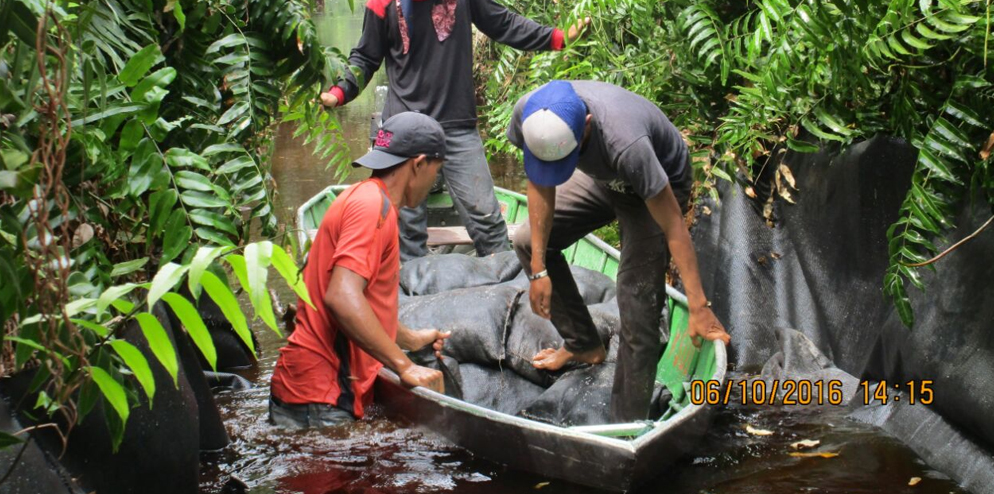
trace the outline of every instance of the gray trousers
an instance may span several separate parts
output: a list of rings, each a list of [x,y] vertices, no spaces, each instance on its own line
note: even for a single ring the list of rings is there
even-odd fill
[[[271,395],[269,403],[269,414],[270,422],[277,426],[294,429],[319,428],[336,426],[354,422],[355,418],[350,412],[329,404],[291,404],[283,403]]]
[[[554,217],[546,255],[546,267],[553,286],[550,311],[552,323],[565,341],[565,349],[575,352],[590,351],[602,345],[595,326],[578,290],[562,251],[592,231],[618,219],[621,233],[621,255],[617,281],[618,302],[620,313],[620,344],[611,401],[611,417],[616,423],[647,419],[657,366],[663,350],[662,312],[666,304],[665,277],[670,258],[665,237],[642,199],[635,195],[617,192],[577,170],[567,182],[557,188]],[[515,234],[514,247],[522,265],[531,274],[531,228],[526,222]],[[688,191],[674,191],[681,206],[685,209],[689,196]]]
[[[481,138],[476,128],[463,129],[446,129],[446,158],[440,173],[444,178],[454,204],[480,257],[509,249],[507,228],[493,190],[494,184],[485,155]],[[402,208],[399,215],[400,229],[400,254],[402,262],[427,255],[427,206],[424,202],[415,208]]]

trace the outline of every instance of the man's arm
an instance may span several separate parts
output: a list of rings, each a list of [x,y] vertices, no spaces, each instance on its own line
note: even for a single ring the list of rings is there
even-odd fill
[[[385,7],[378,7],[384,2],[377,0],[372,0],[366,7],[362,32],[359,42],[350,54],[348,70],[342,79],[321,96],[322,103],[330,107],[343,105],[355,99],[364,89],[380,66],[388,50],[386,31],[387,25]]]
[[[527,188],[529,215],[529,223],[531,231],[531,244],[532,256],[530,269],[533,275],[545,270],[545,256],[553,222],[555,207],[555,187],[547,187],[539,186],[529,182]],[[532,310],[537,315],[546,319],[550,318],[552,283],[549,277],[545,276],[531,282],[529,293]]]
[[[469,0],[473,22],[479,30],[491,38],[501,43],[523,51],[556,50],[562,49],[565,36],[561,30],[541,25],[508,9],[494,0]]]
[[[364,351],[398,375],[403,383],[408,386],[423,386],[443,393],[443,378],[441,372],[415,365],[387,334],[377,318],[364,294],[367,282],[365,278],[345,267],[335,266],[332,271],[328,288],[323,297],[323,301],[340,325],[344,334]]]
[[[700,336],[710,340],[721,339],[726,344],[730,342],[730,337],[709,307],[701,283],[695,251],[689,232],[684,223],[679,204],[669,183],[661,192],[646,200],[649,211],[664,233],[671,255],[679,270],[686,292],[690,311],[689,332],[692,337]]]

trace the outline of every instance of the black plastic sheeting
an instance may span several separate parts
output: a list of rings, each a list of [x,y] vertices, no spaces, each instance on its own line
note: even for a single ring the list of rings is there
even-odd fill
[[[157,387],[153,408],[148,408],[145,395],[141,395],[141,405],[132,409],[122,443],[117,452],[112,451],[110,433],[104,418],[103,400],[99,400],[92,411],[72,430],[65,453],[51,469],[35,468],[40,465],[37,461],[24,465],[31,468],[16,472],[40,486],[52,481],[50,472],[64,467],[87,492],[130,493],[194,493],[199,491],[200,451],[222,449],[229,441],[206,380],[192,346],[179,326],[174,326],[162,304],[157,304],[153,312],[163,326],[177,350],[180,365],[176,388],[163,366],[152,364],[151,369],[157,383],[170,383]],[[26,393],[34,372],[26,371],[0,381],[0,392],[12,406],[21,424],[35,425],[23,412],[31,408],[37,397]],[[62,440],[47,427],[34,434],[37,444],[51,459],[62,454]],[[154,359],[136,322],[130,321],[121,336],[136,346],[150,361]],[[17,491],[8,491],[0,484],[0,493]],[[25,492],[50,492],[45,489]],[[4,418],[0,412],[0,429]]]
[[[888,261],[887,230],[895,220],[909,184],[916,157],[915,150],[900,140],[879,137],[851,146],[844,154],[786,154],[786,161],[797,181],[796,206],[778,200],[774,206],[775,227],[768,227],[760,211],[768,191],[757,190],[759,199],[750,199],[740,187],[721,183],[721,205],[705,201],[712,214],[699,213],[693,235],[704,285],[716,313],[733,335],[729,361],[738,371],[759,371],[780,349],[776,328],[797,328],[841,370],[865,380],[886,380],[889,385],[932,379],[935,401],[931,406],[901,404],[891,412],[876,412],[868,422],[877,423],[917,450],[925,459],[970,489],[988,492],[994,490],[988,471],[966,465],[974,461],[990,461],[994,438],[994,302],[990,285],[994,277],[994,231],[987,231],[935,264],[935,272],[924,272],[925,293],[909,288],[917,322],[911,330],[902,324],[891,302],[882,294],[882,281]],[[967,200],[957,220],[959,228],[948,237],[948,245],[971,233],[991,215],[993,208],[982,199]],[[943,418],[922,419],[922,414],[938,413]]]

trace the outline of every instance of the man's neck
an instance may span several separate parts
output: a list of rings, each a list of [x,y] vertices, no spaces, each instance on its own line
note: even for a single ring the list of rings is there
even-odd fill
[[[398,170],[395,172],[378,178],[384,183],[389,198],[392,205],[397,209],[406,204],[406,200],[405,191],[408,179],[406,170]]]

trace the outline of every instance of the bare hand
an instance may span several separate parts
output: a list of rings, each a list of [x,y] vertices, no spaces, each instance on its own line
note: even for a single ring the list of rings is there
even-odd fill
[[[586,17],[580,20],[575,24],[568,29],[566,37],[566,41],[569,42],[574,41],[583,36],[586,32],[592,21],[590,17]]]
[[[436,329],[426,329],[422,330],[412,330],[411,334],[414,340],[412,346],[412,350],[416,351],[430,344],[432,345],[436,357],[441,358],[441,354],[444,344],[444,340],[451,336],[451,332],[443,332]]]
[[[552,280],[547,276],[539,279],[531,281],[529,295],[532,311],[540,317],[547,319],[551,319],[551,306]]]
[[[412,365],[399,375],[401,381],[405,386],[412,387],[422,386],[440,393],[444,393],[444,382],[442,372],[417,365]]]
[[[321,103],[325,106],[331,108],[337,107],[339,103],[338,99],[330,90],[321,94],[320,97]]]
[[[692,311],[689,318],[688,333],[691,338],[694,345],[698,347],[701,345],[700,337],[710,341],[721,340],[727,345],[730,343],[730,336],[710,308],[706,307],[697,311]]]

